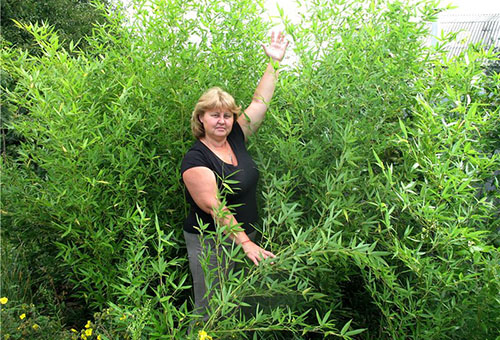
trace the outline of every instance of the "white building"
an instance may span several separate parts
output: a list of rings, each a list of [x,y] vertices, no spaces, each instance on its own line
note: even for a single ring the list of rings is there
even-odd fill
[[[480,43],[486,47],[495,47],[500,49],[500,13],[496,14],[449,14],[440,16],[437,22],[432,24],[432,39],[431,43],[436,43],[436,37],[453,32],[457,33],[457,40],[447,45],[448,56],[457,56],[466,49],[468,45],[473,44]]]

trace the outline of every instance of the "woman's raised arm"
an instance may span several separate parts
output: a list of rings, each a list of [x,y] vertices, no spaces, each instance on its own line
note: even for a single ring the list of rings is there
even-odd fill
[[[284,57],[288,44],[282,32],[279,32],[276,38],[273,31],[271,34],[271,41],[269,45],[262,44],[263,49],[268,57],[272,58],[272,62],[269,62],[263,76],[258,84],[251,103],[241,116],[237,119],[243,130],[245,136],[245,140],[258,130],[262,122],[273,95],[279,71],[273,64],[279,64]]]

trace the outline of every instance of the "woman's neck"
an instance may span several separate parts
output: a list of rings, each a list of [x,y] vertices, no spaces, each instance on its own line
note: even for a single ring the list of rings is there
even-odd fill
[[[218,149],[225,148],[227,144],[227,138],[225,137],[221,139],[220,140],[211,138],[207,138],[207,136],[203,136],[205,137],[200,138],[200,142],[201,141],[209,147],[212,148]]]

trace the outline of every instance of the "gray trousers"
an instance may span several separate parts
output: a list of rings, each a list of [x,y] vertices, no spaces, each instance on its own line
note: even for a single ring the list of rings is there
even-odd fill
[[[216,289],[219,284],[219,276],[222,275],[226,276],[229,271],[234,270],[235,262],[228,258],[225,253],[221,248],[226,247],[229,251],[231,247],[230,240],[225,244],[219,245],[217,250],[215,240],[207,235],[203,237],[199,234],[188,233],[184,231],[184,236],[187,248],[190,270],[192,275],[195,305],[194,303],[194,311],[202,316],[202,321],[207,321],[209,317],[208,312],[209,301],[213,293],[213,289]],[[205,280],[205,274],[201,262],[209,264],[207,270],[212,273],[213,280],[211,284],[211,290],[207,295],[207,286]],[[255,231],[247,235],[254,242],[257,233]],[[209,253],[209,261],[206,261]]]

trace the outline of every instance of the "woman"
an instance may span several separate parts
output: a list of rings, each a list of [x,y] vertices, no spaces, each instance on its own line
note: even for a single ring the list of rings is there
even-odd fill
[[[275,257],[273,253],[262,248],[253,242],[256,232],[253,226],[257,221],[256,191],[258,176],[256,166],[246,149],[245,143],[252,134],[256,132],[264,118],[275,88],[278,72],[273,66],[283,59],[288,43],[280,31],[276,38],[273,31],[270,46],[262,45],[266,55],[272,59],[257,87],[251,103],[244,113],[239,115],[240,109],[235,103],[233,97],[219,88],[211,88],[201,96],[192,114],[191,125],[194,136],[198,139],[184,157],[181,167],[182,179],[187,190],[186,195],[192,209],[184,223],[184,233],[193,281],[195,300],[195,309],[203,313],[208,304],[204,274],[200,261],[203,250],[207,245],[213,250],[216,243],[200,236],[200,226],[214,232],[217,227],[223,227],[224,231],[235,244],[240,245],[248,258],[257,266],[263,259]],[[220,199],[223,188],[228,188],[225,199],[227,205],[223,205]],[[218,266],[216,256],[212,256],[209,264],[213,267]],[[222,182],[226,179],[230,179],[223,187]],[[229,268],[235,265],[229,260]],[[227,206],[237,205],[230,210]]]

